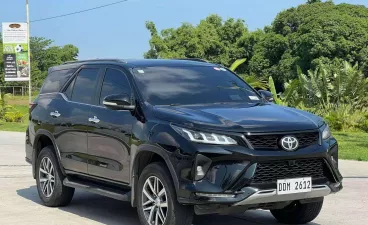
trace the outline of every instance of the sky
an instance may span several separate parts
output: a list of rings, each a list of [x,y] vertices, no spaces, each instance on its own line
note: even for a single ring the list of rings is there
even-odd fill
[[[145,21],[154,21],[158,30],[180,26],[184,22],[198,24],[200,20],[211,14],[218,14],[224,19],[231,18],[240,18],[244,20],[250,30],[254,30],[269,25],[280,11],[305,3],[307,0],[128,0],[126,2],[88,12],[55,19],[31,23],[31,36],[38,36],[54,40],[55,45],[73,44],[79,48],[79,59],[102,58],[119,58],[124,59],[143,58],[143,53],[149,49],[150,34],[145,27]],[[111,3],[118,0],[29,0],[30,21],[73,12]],[[0,22],[26,22],[25,0],[0,0]],[[368,0],[334,0],[336,4],[343,3],[358,4],[368,6]]]

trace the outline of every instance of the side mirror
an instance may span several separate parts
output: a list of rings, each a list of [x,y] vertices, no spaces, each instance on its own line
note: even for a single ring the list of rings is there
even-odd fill
[[[135,109],[135,105],[131,103],[131,100],[130,95],[126,94],[119,94],[115,95],[110,95],[105,97],[103,101],[103,105],[107,108],[114,110],[133,110]]]
[[[274,102],[274,99],[272,93],[268,91],[262,90],[260,90],[258,91],[261,96],[266,100],[269,102]]]

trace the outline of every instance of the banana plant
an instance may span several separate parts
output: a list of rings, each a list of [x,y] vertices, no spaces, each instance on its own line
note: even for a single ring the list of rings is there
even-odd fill
[[[268,88],[267,82],[253,75],[248,75],[240,74],[239,76],[251,86],[255,88],[263,89],[264,90]],[[230,67],[230,70],[234,72],[239,66],[245,62],[246,62],[246,58],[242,58],[244,59],[239,59],[234,62]]]

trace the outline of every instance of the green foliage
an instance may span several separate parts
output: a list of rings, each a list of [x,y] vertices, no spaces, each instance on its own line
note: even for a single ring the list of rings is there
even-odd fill
[[[10,96],[10,94],[6,94],[0,90],[0,119],[2,119],[6,113],[8,108],[7,101],[6,103],[6,98]]]
[[[287,103],[283,101],[282,100],[277,93],[275,86],[274,80],[273,79],[271,75],[269,78],[268,85],[273,96],[273,98],[276,104],[283,105],[287,106]]]
[[[4,115],[3,119],[7,122],[23,122],[23,117],[26,115],[23,113],[11,106],[8,106],[7,109],[6,113]]]
[[[253,87],[253,88],[266,90],[268,87],[267,81],[261,78],[257,77],[253,75],[238,75],[251,86]]]
[[[238,59],[231,65],[229,69],[234,72],[235,72],[235,71],[239,66],[245,62],[246,62],[246,58],[242,58],[244,59]]]
[[[331,105],[337,108],[345,104],[349,105],[354,110],[360,110],[368,107],[368,98],[366,93],[368,92],[368,78],[366,78],[361,69],[357,65],[351,66],[348,62],[344,62],[342,66],[335,65],[336,70],[329,70],[325,65],[321,64],[314,70],[309,70],[306,74],[302,73],[300,69],[298,71],[298,79],[285,83],[285,91],[282,98],[291,105],[296,106],[302,103],[307,107],[316,107],[326,111],[331,109]]]
[[[215,63],[219,63],[229,67],[236,59],[248,58],[236,71],[240,74],[247,74],[265,78],[272,76],[276,85],[276,90],[281,91],[285,82],[298,78],[297,68],[299,67],[302,73],[306,74],[308,70],[317,68],[322,63],[327,67],[333,67],[334,63],[340,64],[344,61],[358,64],[364,74],[368,76],[368,49],[367,45],[368,35],[368,9],[363,6],[344,4],[335,5],[332,1],[308,0],[305,4],[285,10],[278,14],[271,26],[267,26],[262,30],[249,32],[243,20],[231,18],[225,21],[217,15],[210,15],[196,26],[186,23],[177,28],[168,28],[159,32],[153,22],[146,22],[146,28],[151,32],[150,49],[145,54],[145,58],[202,58]]]
[[[309,4],[301,5],[296,8],[291,8],[278,14],[272,25],[272,32],[281,35],[287,39],[289,48],[284,54],[289,53],[295,64],[290,66],[289,70],[294,70],[293,66],[298,65],[304,73],[310,69],[314,69],[315,61],[324,60],[324,64],[331,64],[335,59],[351,62],[357,62],[361,66],[364,73],[368,73],[367,49],[366,40],[368,40],[368,9],[363,6],[344,4],[336,5],[330,1],[323,3],[319,1],[308,1]]]
[[[255,77],[257,76],[252,75],[240,74],[242,75],[238,75],[251,86],[254,88],[265,89],[269,88],[268,87],[267,82],[261,78]],[[234,62],[230,67],[230,70],[234,72],[239,66],[245,62],[247,62],[246,61],[245,57],[244,59],[239,59]]]
[[[146,23],[146,28],[151,32],[150,50],[144,54],[145,58],[200,58],[208,60],[215,63],[219,63],[228,66],[237,59],[247,57],[238,57],[242,55],[243,49],[239,49],[238,43],[243,36],[248,34],[248,30],[244,23],[244,21],[239,19],[237,20],[231,18],[225,21],[217,15],[211,15],[202,21],[196,26],[186,23],[176,29],[173,28],[165,29],[160,32],[158,32],[154,23],[150,21]]]
[[[333,69],[320,63],[315,70],[309,70],[306,75],[298,68],[298,78],[285,83],[285,90],[279,98],[283,100],[277,102],[279,105],[285,103],[290,106],[295,107],[315,113],[325,118],[332,128],[336,130],[367,130],[367,122],[368,100],[367,96],[368,90],[368,78],[365,77],[362,70],[357,65],[351,66],[347,61],[339,65],[335,64]],[[274,94],[274,91],[270,83],[271,90]]]

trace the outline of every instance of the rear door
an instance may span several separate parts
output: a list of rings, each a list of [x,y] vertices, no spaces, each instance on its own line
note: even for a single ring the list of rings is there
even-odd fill
[[[91,119],[96,121],[89,124],[93,127],[88,134],[88,153],[91,155],[88,167],[88,173],[91,175],[105,178],[129,184],[130,180],[130,171],[129,167],[130,157],[130,139],[132,131],[132,125],[136,122],[136,118],[133,116],[131,111],[106,109],[102,103],[104,98],[109,95],[126,93],[131,95],[132,91],[131,86],[124,72],[118,67],[105,67],[103,78],[98,89],[99,91],[96,97],[96,105],[92,106],[89,116]]]
[[[92,102],[93,103],[99,76],[101,69],[96,66],[83,66],[77,73],[75,77],[71,80],[68,86],[62,95],[65,101],[62,106],[61,104],[53,116],[58,117],[57,132],[55,132],[55,138],[61,154],[62,163],[65,169],[71,171],[83,173],[87,174],[88,153],[87,144],[87,135],[89,128],[89,122],[88,120]]]

